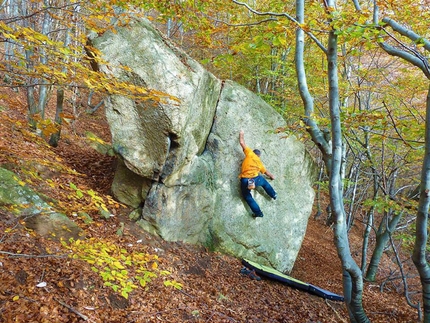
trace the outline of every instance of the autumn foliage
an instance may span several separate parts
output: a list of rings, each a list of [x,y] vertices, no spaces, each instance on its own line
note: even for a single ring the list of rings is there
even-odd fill
[[[344,194],[352,256],[365,267],[368,261],[362,242],[363,228],[369,223],[370,251],[389,221],[401,213],[403,217],[384,254],[376,279],[373,283],[364,282],[363,302],[366,313],[373,322],[414,322],[416,314],[400,295],[411,292],[414,305],[419,303],[420,289],[415,270],[410,261],[415,228],[413,222],[417,202],[411,196],[419,181],[419,168],[423,155],[427,80],[404,62],[386,56],[380,45],[386,42],[403,49],[428,63],[424,52],[428,30],[428,0],[417,5],[414,1],[377,1],[381,13],[424,36],[414,41],[395,33],[384,23],[372,23],[372,6],[354,7],[358,2],[342,2],[336,11],[316,1],[307,1],[306,22],[299,24],[295,21],[294,4],[260,0],[254,10],[240,1],[112,1],[88,1],[84,6],[74,1],[24,1],[21,8],[13,0],[2,3],[0,25],[2,47],[0,65],[1,76],[0,107],[0,165],[16,172],[21,184],[37,189],[57,209],[75,221],[83,230],[83,235],[72,240],[60,240],[53,234],[49,237],[36,236],[27,220],[13,217],[14,205],[5,206],[0,213],[0,320],[7,322],[111,322],[122,321],[149,322],[163,320],[174,322],[345,322],[347,315],[342,305],[322,301],[270,282],[245,281],[238,274],[240,266],[237,260],[181,244],[169,244],[142,232],[127,220],[128,209],[109,195],[115,157],[99,154],[89,148],[89,139],[110,145],[110,136],[103,114],[103,101],[107,95],[122,95],[137,100],[166,100],[165,94],[99,73],[96,66],[105,64],[99,54],[87,41],[87,34],[110,31],[134,18],[145,17],[152,20],[189,53],[221,78],[231,78],[258,93],[284,116],[288,124],[284,131],[306,142],[318,160],[322,159],[316,144],[310,141],[294,68],[295,32],[298,27],[313,39],[305,44],[306,67],[315,110],[307,115],[330,137],[327,59],[323,49],[332,30],[340,42],[338,57],[340,69],[339,90],[341,110],[339,115],[345,150]],[[293,272],[296,277],[342,294],[341,276],[329,226],[323,226],[325,219],[310,220],[307,236]],[[322,196],[318,203],[326,203],[327,179],[323,175],[318,183]],[[87,137],[88,129],[96,129],[98,137]],[[127,66],[118,66],[127,74]]]
[[[18,219],[3,209],[0,214],[0,322],[153,322],[237,322],[347,322],[343,303],[328,301],[268,280],[256,281],[240,274],[241,260],[217,253],[210,253],[200,247],[164,241],[141,230],[126,217],[130,211],[112,198],[109,193],[114,170],[115,158],[102,155],[89,146],[85,133],[89,129],[105,142],[110,143],[110,135],[102,110],[81,116],[75,124],[64,126],[63,139],[55,149],[28,129],[23,93],[9,91],[8,100],[1,100],[0,147],[0,164],[16,172],[27,185],[50,197],[55,206],[64,212],[84,230],[85,240],[61,241],[56,236],[40,237],[27,226],[24,219]],[[322,219],[309,221],[308,231],[291,275],[296,278],[342,295],[341,275],[337,255],[333,247],[331,230]],[[365,305],[373,322],[402,322],[413,321],[416,315],[401,295],[400,280],[390,278],[396,270],[392,262],[385,258],[377,282],[366,284]],[[351,238],[353,246],[359,247],[360,231],[354,227]],[[103,216],[100,209],[102,203],[109,211],[109,219]]]

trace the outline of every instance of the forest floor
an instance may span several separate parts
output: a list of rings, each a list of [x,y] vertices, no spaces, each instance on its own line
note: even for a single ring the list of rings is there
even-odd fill
[[[181,289],[163,285],[164,279],[160,274],[145,286],[134,289],[126,299],[105,285],[101,276],[92,270],[90,263],[64,256],[68,254],[56,237],[41,237],[26,227],[25,223],[2,211],[0,217],[0,322],[240,322],[282,322],[301,323],[348,322],[344,303],[327,300],[267,279],[254,280],[240,274],[241,260],[180,242],[166,242],[145,232],[128,219],[129,210],[114,202],[109,197],[115,164],[115,158],[102,155],[89,146],[84,131],[91,131],[104,140],[110,142],[110,134],[102,109],[91,116],[83,112],[73,125],[64,125],[58,148],[52,148],[28,130],[24,99],[12,91],[9,97],[0,99],[0,164],[14,170],[31,186],[59,202],[65,213],[83,228],[87,239],[95,241],[110,241],[131,253],[135,252],[158,255],[158,270],[167,270],[177,283],[182,285]],[[342,294],[342,277],[339,260],[333,242],[333,230],[325,225],[325,219],[310,217],[302,246],[290,276],[338,294]],[[384,256],[376,282],[364,282],[363,307],[372,322],[417,322],[417,311],[407,305],[397,267],[388,257]],[[114,216],[107,220],[94,211],[94,201],[85,197],[80,200],[73,197],[70,182],[84,191],[92,190],[105,201],[110,201],[110,211]],[[361,224],[357,222],[349,235],[352,253],[358,262],[361,252]],[[88,224],[75,214],[85,208],[95,221]],[[408,259],[404,264],[405,270],[416,277],[413,266]],[[118,234],[122,222],[125,228]],[[410,282],[411,288],[419,288]],[[37,168],[37,174],[31,172]]]

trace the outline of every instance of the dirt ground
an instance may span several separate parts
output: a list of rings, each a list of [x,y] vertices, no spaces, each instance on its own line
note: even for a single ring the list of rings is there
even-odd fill
[[[145,288],[137,288],[125,299],[103,285],[103,281],[88,263],[61,256],[64,252],[57,240],[38,236],[7,212],[0,212],[0,322],[246,322],[252,323],[281,322],[303,323],[348,322],[344,303],[327,300],[267,279],[257,281],[239,273],[242,266],[240,259],[208,251],[203,248],[178,242],[166,242],[141,230],[127,218],[128,209],[112,205],[113,218],[106,220],[90,212],[95,222],[89,226],[75,220],[84,227],[88,238],[107,239],[128,250],[159,255],[158,267],[169,271],[175,280],[183,285],[181,289],[164,286],[161,277],[154,278]],[[106,199],[109,194],[115,166],[115,158],[99,154],[86,143],[85,131],[90,130],[109,143],[110,137],[102,108],[93,115],[83,112],[73,124],[64,126],[59,147],[51,148],[28,131],[23,99],[16,94],[0,100],[0,164],[16,171],[37,164],[44,165],[44,170],[27,185],[42,189],[46,195],[63,202],[63,206],[70,211],[74,208],[66,189],[71,182],[81,187],[93,190]],[[342,294],[342,277],[339,259],[334,246],[332,229],[326,226],[324,218],[315,219],[311,216],[304,240],[293,270],[290,276],[338,294]],[[401,282],[398,278],[398,270],[393,262],[385,255],[376,282],[364,282],[363,304],[366,312],[372,322],[417,322],[417,312],[406,303]],[[351,232],[350,242],[353,255],[358,261],[361,254],[361,228],[358,222]],[[417,275],[407,258],[405,265],[413,277]],[[410,288],[419,289],[414,278],[410,282]],[[32,175],[21,170],[19,175],[27,179]],[[67,170],[53,167],[59,163],[67,166]],[[55,185],[45,185],[42,180],[47,178]],[[117,233],[121,223],[125,224],[122,234]],[[41,282],[47,282],[45,287],[36,287]],[[66,214],[73,218],[74,212]]]

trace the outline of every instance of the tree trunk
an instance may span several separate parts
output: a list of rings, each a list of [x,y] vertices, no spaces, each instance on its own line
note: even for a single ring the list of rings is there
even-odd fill
[[[430,268],[426,258],[426,250],[428,235],[427,229],[429,208],[430,202],[430,86],[429,88],[426,104],[425,143],[425,152],[421,176],[420,196],[416,222],[416,235],[412,259],[419,273],[422,285],[424,317],[424,322],[430,322]]]
[[[37,120],[34,118],[41,113],[35,99],[35,87],[36,81],[31,77],[29,77],[26,85],[27,95],[28,118],[29,124],[32,129],[36,130],[37,126]],[[33,71],[33,57],[34,51],[30,49],[25,49],[26,65],[27,69],[29,72]],[[23,22],[23,26],[34,29],[35,28],[34,24],[30,23],[26,18]],[[29,14],[27,6],[23,10],[23,15],[27,15]]]
[[[38,110],[41,114],[41,118],[44,119],[45,117],[45,109],[48,101],[49,95],[49,86],[47,80],[43,79],[40,79],[39,93]],[[48,35],[50,30],[51,24],[50,15],[48,9],[44,13],[41,32],[44,35]],[[39,50],[40,54],[40,62],[44,65],[48,65],[48,60],[47,56],[46,51],[42,45]],[[44,6],[49,7],[50,3],[46,0],[44,0]]]
[[[61,128],[62,120],[61,115],[63,111],[64,95],[64,89],[61,87],[57,89],[57,103],[56,108],[55,123],[57,127],[57,131],[50,136],[49,143],[52,147],[57,147],[60,138],[61,132]]]
[[[32,129],[36,130],[37,124],[35,117],[40,111],[38,110],[38,106],[36,102],[34,94],[35,90],[35,86],[33,84],[33,80],[34,79],[30,78],[27,85],[27,97],[28,117],[28,121]],[[27,62],[27,68],[28,70],[32,70],[33,66],[31,61],[32,51],[28,50],[25,51]]]
[[[363,274],[366,270],[367,256],[367,252],[371,230],[374,224],[374,218],[375,206],[372,206],[367,213],[365,230],[363,234],[362,254],[361,265],[361,270]],[[373,196],[372,198],[374,202],[377,199],[379,191],[379,176],[374,163],[372,152],[370,148],[370,141],[368,129],[366,127],[365,136],[365,143],[366,153],[367,158],[371,164],[372,175],[373,183]],[[366,108],[368,105],[366,103]]]
[[[297,28],[296,35],[296,49],[295,58],[299,92],[305,107],[305,123],[314,143],[318,146],[322,154],[330,180],[330,204],[335,216],[335,228],[334,239],[338,254],[342,264],[343,274],[344,294],[350,321],[354,323],[370,322],[365,313],[362,304],[362,297],[363,283],[361,270],[353,259],[350,252],[345,212],[343,202],[343,191],[342,180],[344,149],[342,138],[340,114],[340,105],[338,89],[337,50],[337,36],[334,29],[329,33],[329,46],[327,51],[329,87],[329,98],[331,122],[331,144],[312,117],[314,112],[313,99],[308,89],[304,64],[304,32],[301,28]],[[296,9],[297,23],[304,24],[304,0],[296,0]],[[335,8],[334,0],[328,1],[330,8]]]
[[[327,172],[329,173],[331,168],[331,147],[330,142],[326,140],[323,132],[319,129],[318,125],[313,118],[314,110],[314,105],[313,98],[309,91],[307,83],[304,61],[304,47],[305,43],[304,38],[304,32],[301,28],[297,28],[296,33],[296,42],[295,61],[299,92],[304,105],[305,112],[305,116],[303,120],[307,127],[307,130],[311,136],[313,141],[319,148],[322,153]],[[297,20],[300,24],[304,24],[304,0],[297,0],[296,5],[296,10]]]
[[[380,260],[383,254],[383,252],[389,241],[390,237],[390,232],[394,231],[399,221],[402,217],[402,213],[400,211],[398,214],[394,215],[391,219],[388,224],[388,229],[381,228],[376,235],[376,244],[365,276],[367,280],[371,281],[375,281],[377,270],[379,266]],[[385,221],[383,220],[380,225],[381,227],[384,226]]]
[[[426,103],[425,132],[425,152],[422,166],[421,175],[420,192],[418,209],[416,221],[416,228],[415,241],[412,259],[419,273],[422,286],[422,293],[424,316],[424,322],[430,322],[430,268],[426,259],[426,250],[428,234],[427,230],[430,199],[430,105],[430,86],[429,86]],[[430,80],[429,60],[418,52],[411,53],[401,48],[394,47],[384,42],[380,42],[379,45],[390,55],[399,57],[421,69],[425,76]],[[423,43],[423,47],[426,51],[430,51],[430,42],[424,38],[391,19],[386,18],[382,21],[387,24],[397,33],[409,38],[413,41],[420,39]],[[379,17],[375,15],[375,23]]]
[[[350,321],[359,323],[370,322],[365,313],[362,304],[363,281],[361,270],[353,259],[351,255],[348,238],[346,218],[343,202],[343,190],[341,172],[342,174],[343,150],[342,133],[340,115],[340,106],[338,86],[337,51],[337,37],[335,30],[331,30],[329,34],[327,55],[328,63],[329,95],[330,114],[332,131],[332,161],[330,177],[330,200],[335,219],[334,234],[335,243],[339,257],[341,261],[343,270],[344,290],[345,301],[347,306],[350,317]],[[329,0],[327,5],[331,8],[335,9],[335,4],[333,0]]]
[[[58,130],[50,136],[49,143],[52,147],[57,147],[60,139],[61,134],[61,130],[62,118],[61,116],[63,112],[64,98],[64,89],[61,85],[57,90],[56,111],[55,119],[54,121]],[[65,34],[65,40],[64,42],[65,46],[69,45],[71,41],[71,35],[73,31],[73,28],[68,28]],[[67,72],[67,69],[65,66],[62,70],[63,74]],[[74,8],[74,14],[76,9],[76,5]],[[66,57],[65,61],[68,59]]]
[[[362,273],[366,271],[367,258],[367,254],[369,243],[369,239],[374,219],[374,207],[372,206],[370,210],[367,212],[366,221],[366,226],[363,235],[362,251],[361,260],[361,269]]]

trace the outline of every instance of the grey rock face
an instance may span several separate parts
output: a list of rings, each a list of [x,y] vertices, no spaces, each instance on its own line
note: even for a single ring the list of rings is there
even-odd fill
[[[143,205],[140,223],[144,228],[168,240],[180,240],[204,245],[213,249],[266,264],[284,272],[289,272],[292,268],[304,236],[314,197],[312,186],[315,175],[315,167],[304,146],[292,136],[285,138],[285,134],[275,134],[275,128],[286,125],[280,115],[260,98],[240,85],[230,81],[222,82],[159,34],[146,20],[131,23],[130,28],[118,28],[117,33],[108,33],[92,39],[93,45],[100,50],[109,67],[100,65],[101,70],[113,77],[143,85],[150,89],[163,92],[175,97],[160,101],[150,100],[138,103],[124,97],[111,96],[106,105],[106,111],[112,134],[114,148],[123,160],[114,180],[113,189],[115,196],[123,202],[133,206]],[[262,151],[262,160],[266,166],[277,178],[271,182],[278,194],[278,199],[273,202],[263,191],[257,190],[254,194],[266,217],[253,219],[246,203],[241,197],[238,176],[244,155],[239,144],[239,132],[242,128],[245,132],[246,144]],[[121,65],[129,68],[132,72],[124,72],[117,67]]]
[[[0,209],[4,207],[11,207],[16,217],[25,218],[25,225],[34,230],[41,235],[48,237],[64,238],[66,241],[70,238],[76,239],[80,238],[81,229],[65,215],[57,212],[36,193],[26,185],[21,185],[23,184],[16,174],[0,167]]]

